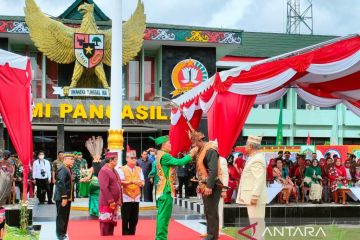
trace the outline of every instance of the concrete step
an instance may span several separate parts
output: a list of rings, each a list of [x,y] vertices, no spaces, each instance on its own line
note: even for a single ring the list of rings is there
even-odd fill
[[[204,214],[204,207],[202,199],[200,199],[196,197],[193,197],[189,198],[175,198],[174,201],[176,205],[182,208],[194,211],[200,214]]]

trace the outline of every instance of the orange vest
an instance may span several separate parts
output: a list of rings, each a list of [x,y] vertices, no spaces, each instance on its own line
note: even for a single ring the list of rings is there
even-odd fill
[[[169,181],[170,185],[171,192],[171,196],[174,198],[176,195],[176,191],[174,186],[176,183],[177,178],[176,173],[176,168],[174,167],[169,167],[169,171],[168,178],[167,180],[166,177],[164,173],[161,165],[160,162],[163,155],[166,154],[164,151],[160,151],[160,149],[157,153],[156,160],[156,167],[159,180],[156,190],[156,199],[158,199],[162,195],[164,190],[166,186],[166,182]]]
[[[208,178],[208,171],[207,171],[203,161],[204,161],[204,159],[208,150],[212,149],[217,151],[217,146],[212,142],[207,142],[201,150],[197,158],[196,168],[198,177],[199,183],[197,191],[200,193],[202,193],[205,191],[207,178]],[[218,160],[218,177],[221,181],[222,177],[219,159]]]
[[[134,171],[132,171],[125,165],[126,166],[122,166],[121,168],[124,174],[125,179],[123,180],[128,181],[141,181],[140,174],[141,176],[141,168],[137,166],[135,166]],[[123,185],[124,194],[125,194],[134,200],[139,196],[141,195],[141,189],[138,185],[134,184],[126,184],[128,185]]]

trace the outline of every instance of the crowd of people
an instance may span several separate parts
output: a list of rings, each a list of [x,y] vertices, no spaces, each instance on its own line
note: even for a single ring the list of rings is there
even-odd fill
[[[346,204],[346,194],[340,190],[348,189],[352,187],[360,187],[360,159],[356,160],[355,154],[348,153],[346,159],[341,159],[335,153],[332,157],[329,152],[322,158],[318,159],[317,154],[313,152],[311,159],[301,154],[297,154],[295,161],[290,160],[291,153],[288,151],[278,151],[278,158],[271,158],[267,166],[267,174],[266,178],[268,186],[276,182],[283,186],[283,190],[279,195],[280,202],[288,202],[292,200],[295,202],[302,201],[310,201],[314,203],[332,202],[339,203],[339,197],[343,198],[341,203]],[[228,157],[229,181],[229,188],[225,203],[230,203],[234,201],[236,194],[236,190],[241,178],[241,174],[244,167],[245,162],[241,153],[238,158]]]
[[[122,235],[135,235],[138,219],[140,201],[149,202],[157,200],[158,213],[157,222],[157,239],[166,239],[168,223],[174,197],[185,198],[202,195],[205,204],[210,206],[219,204],[220,194],[226,204],[240,201],[238,191],[242,176],[247,162],[242,153],[238,153],[236,157],[233,153],[226,159],[227,164],[228,178],[219,180],[217,175],[212,176],[215,182],[210,182],[211,188],[206,187],[211,177],[207,175],[210,168],[220,168],[218,161],[204,162],[203,171],[198,163],[212,159],[208,152],[203,156],[194,150],[188,155],[179,153],[178,158],[174,158],[169,154],[171,147],[167,149],[168,138],[159,137],[154,143],[161,148],[150,148],[142,152],[140,158],[136,158],[136,151],[129,148],[126,153],[126,165],[118,168],[118,154],[105,151],[101,157],[93,156],[91,163],[84,159],[81,152],[65,153],[59,150],[56,161],[51,162],[47,160],[44,151],[39,151],[30,169],[31,173],[27,180],[29,197],[36,195],[40,204],[54,204],[54,199],[57,209],[57,234],[59,239],[66,239],[67,225],[71,203],[76,198],[89,198],[89,214],[99,218],[100,222],[101,235],[112,235],[118,219],[117,209],[121,209],[122,227]],[[340,159],[336,154],[331,157],[329,153],[318,161],[316,153],[312,154],[311,159],[307,159],[305,155],[297,154],[295,162],[291,160],[289,151],[279,151],[277,158],[270,159],[266,168],[266,181],[268,186],[276,182],[282,185],[283,190],[279,194],[278,199],[287,203],[291,200],[295,202],[309,200],[314,203],[331,202],[338,203],[340,197],[346,205],[346,194],[341,190],[356,186],[360,187],[360,159],[356,160],[355,156],[349,153],[346,159]],[[12,187],[6,203],[14,203],[20,200],[23,184],[22,165],[15,154],[5,150],[1,159],[0,164],[2,171],[6,171],[13,176]],[[207,207],[207,220],[210,225],[209,232],[217,237],[219,224],[217,208]],[[208,142],[206,150],[217,154],[214,159],[218,157],[214,143]],[[200,134],[198,146],[202,147],[203,135]],[[227,186],[221,189],[215,185]],[[219,190],[218,194],[214,194],[214,190]],[[205,184],[200,180],[204,177]]]

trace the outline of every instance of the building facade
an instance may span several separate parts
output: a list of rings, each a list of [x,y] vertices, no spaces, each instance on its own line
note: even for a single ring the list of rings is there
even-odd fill
[[[331,39],[336,36],[296,35],[248,32],[242,30],[209,28],[147,23],[143,47],[136,58],[123,67],[123,89],[122,95],[125,102],[122,111],[125,144],[139,152],[153,145],[148,137],[167,133],[170,125],[170,110],[165,98],[172,98],[181,92],[182,82],[176,77],[181,75],[186,81],[199,81],[190,74],[197,74],[202,82],[217,72],[241,65],[248,62],[270,57]],[[54,94],[54,87],[69,86],[75,64],[58,64],[48,59],[36,47],[30,38],[24,17],[18,16],[0,16],[0,48],[30,57],[33,70],[32,86],[34,101],[33,126],[34,150],[45,150],[50,158],[55,158],[58,150],[79,150],[87,154],[84,144],[89,137],[101,135],[105,141],[104,146],[106,146],[107,130],[109,126],[109,99],[102,97],[64,97]],[[284,136],[286,144],[304,144],[309,133],[315,145],[330,142],[347,144],[360,143],[360,123],[356,117],[342,105],[331,109],[321,109],[306,104],[291,90],[285,97],[285,104],[283,115]],[[243,137],[252,134],[264,135],[264,144],[275,144],[275,139],[279,113],[279,102],[254,107],[237,144],[243,144]],[[82,16],[77,10],[79,5],[85,2],[92,3],[92,0],[77,0],[62,14],[56,19],[71,27],[78,27],[81,23]],[[96,5],[94,15],[98,26],[103,29],[111,28],[111,21]],[[5,127],[0,123],[0,143],[6,149],[13,149]],[[110,67],[104,67],[108,83],[110,78]],[[199,72],[186,71],[195,64]],[[205,119],[201,128],[206,130]],[[192,66],[180,65],[184,61]]]

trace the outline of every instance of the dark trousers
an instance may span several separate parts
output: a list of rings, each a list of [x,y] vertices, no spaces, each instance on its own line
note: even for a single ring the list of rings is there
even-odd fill
[[[50,182],[52,183],[49,184],[50,192],[48,196],[48,202],[52,202],[53,195],[54,189],[54,183]]]
[[[80,184],[80,178],[81,177],[77,176],[74,178],[74,182],[75,194],[76,198],[79,198]]]
[[[137,202],[124,202],[122,206],[121,207],[122,227],[122,235],[135,235],[137,223],[138,223],[139,207],[139,203]]]
[[[113,223],[101,222],[100,223],[100,235],[103,236],[113,236],[114,234],[114,227],[115,227]]]
[[[153,196],[152,192],[153,188],[153,185],[147,177],[145,180],[145,183],[143,187],[143,192],[142,197],[144,202],[152,202],[153,200]]]
[[[205,215],[207,223],[207,233],[208,235],[206,239],[209,240],[217,240],[219,236],[219,220],[218,207],[221,195],[221,189],[217,187],[214,187],[213,190],[212,194],[209,196],[203,196],[204,208]]]
[[[50,191],[50,187],[49,184],[48,179],[36,179],[37,193],[37,198],[38,198],[40,203],[44,203],[45,201],[45,192],[46,194],[47,192],[48,202],[51,202],[52,195]]]
[[[68,224],[70,212],[71,205],[71,201],[68,201],[65,207],[62,207],[61,202],[62,201],[56,201],[57,214],[56,221],[56,234],[59,239],[65,238],[67,231]]]
[[[185,198],[189,197],[190,196],[189,193],[189,178],[187,176],[183,177],[178,176],[180,177],[178,177],[179,185],[178,187],[179,197],[182,198],[182,194],[183,186],[185,186]]]

